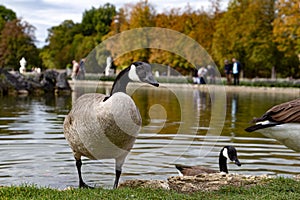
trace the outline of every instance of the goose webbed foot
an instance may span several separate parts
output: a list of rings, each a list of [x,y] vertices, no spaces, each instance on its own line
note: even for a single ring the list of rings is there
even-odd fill
[[[93,189],[94,187],[89,186],[83,181],[81,173],[81,168],[82,164],[81,159],[76,159],[76,166],[78,171],[79,181],[79,188],[86,188]]]
[[[82,181],[79,183],[79,188],[92,189],[94,189],[94,187],[88,185]]]

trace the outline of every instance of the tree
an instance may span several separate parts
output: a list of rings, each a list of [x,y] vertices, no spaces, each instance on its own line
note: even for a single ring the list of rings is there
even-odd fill
[[[1,32],[0,49],[0,66],[4,67],[8,67],[12,68],[16,70],[19,68],[19,61],[23,56],[27,60],[28,66],[31,67],[41,66],[41,62],[39,58],[39,52],[34,43],[34,27],[29,24],[18,19],[6,22]]]
[[[278,56],[278,52],[273,42],[272,25],[275,15],[274,4],[274,0],[261,0],[263,1],[255,0],[234,0],[229,3],[228,11],[224,13],[221,19],[216,23],[216,31],[213,40],[213,55],[220,65],[223,65],[224,60],[235,57],[241,61],[246,76],[250,77],[259,76],[270,77],[271,69],[280,59]]]
[[[278,13],[277,11],[277,16],[275,20],[274,21],[274,37],[275,35],[274,41],[278,43],[278,49],[284,52],[288,55],[296,55],[300,54],[300,14],[299,10],[300,8],[299,1],[297,0],[288,0],[290,1],[282,0],[278,0],[276,6]]]
[[[81,24],[82,34],[85,36],[97,36],[98,43],[99,42],[101,42],[103,36],[110,32],[110,26],[116,14],[116,10],[114,5],[107,3],[103,6],[101,6],[97,9],[93,7],[91,9],[84,12]]]
[[[3,29],[6,22],[12,21],[16,19],[17,19],[16,14],[15,12],[10,9],[9,9],[4,6],[0,5],[0,32]]]
[[[278,50],[282,52],[285,56],[282,62],[283,67],[287,73],[289,71],[289,75],[300,76],[299,71],[300,47],[300,11],[299,13],[300,7],[298,0],[291,0],[287,1],[283,0],[278,0],[276,6],[277,12],[277,16],[274,22],[274,26],[273,30],[274,36],[274,42],[277,44]]]
[[[75,35],[80,33],[80,25],[75,23],[71,20],[65,20],[59,25],[51,28],[47,31],[49,32],[47,40],[49,43],[49,45],[45,46],[42,51],[41,56],[46,67],[49,68],[65,68],[67,65],[69,62],[70,64],[73,59],[76,59],[75,55],[76,51],[76,47],[75,50],[72,45]],[[79,59],[81,58],[76,58]]]
[[[153,27],[155,24],[154,20],[155,18],[155,10],[152,5],[146,1],[142,1],[133,6],[131,5],[126,5],[125,9],[122,9],[118,16],[118,21],[119,31],[123,31],[136,28],[147,27]],[[150,49],[141,49],[139,50],[135,50],[134,52],[130,52],[118,58],[115,62],[118,65],[127,65],[131,62],[135,60],[140,60],[144,61],[148,61],[151,53]],[[143,46],[147,46],[148,40],[140,40],[144,36],[136,37],[132,34],[132,38],[126,38],[126,40],[131,40],[135,43],[139,43]],[[111,55],[116,59],[116,56],[121,56],[116,54],[117,50],[112,49]],[[118,48],[123,48],[121,43]],[[123,22],[127,19],[128,22],[126,23]],[[139,34],[143,34],[140,31]]]
[[[93,49],[98,43],[102,41],[103,36],[109,32],[112,21],[116,13],[115,8],[113,5],[107,3],[103,6],[97,9],[93,8],[84,12],[83,17],[81,23],[75,23],[71,20],[67,20],[63,21],[60,25],[52,27],[48,31],[48,36],[47,40],[49,43],[49,45],[45,46],[40,54],[47,68],[65,68],[73,59],[78,60],[87,56],[89,52],[93,50]]]

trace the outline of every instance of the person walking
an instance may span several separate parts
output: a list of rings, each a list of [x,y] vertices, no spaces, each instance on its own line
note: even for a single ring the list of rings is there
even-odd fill
[[[202,84],[206,84],[206,80],[207,72],[208,72],[206,68],[203,66],[199,68],[198,73],[198,77],[200,81],[199,83]]]
[[[234,85],[239,85],[239,78],[241,70],[241,66],[240,62],[235,59],[237,58],[232,58],[233,68],[232,66],[232,71],[234,79]]]
[[[71,77],[73,81],[77,79],[78,78],[77,75],[78,77],[79,67],[80,67],[77,61],[75,60],[73,60],[72,63],[73,64],[72,73]]]
[[[227,85],[231,85],[231,80],[232,68],[232,64],[226,59],[224,62],[224,72],[226,76],[227,84]]]

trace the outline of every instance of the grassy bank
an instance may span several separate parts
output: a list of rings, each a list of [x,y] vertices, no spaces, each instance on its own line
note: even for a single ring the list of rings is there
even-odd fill
[[[55,189],[45,188],[41,188],[33,186],[22,186],[18,187],[14,186],[0,188],[0,199],[112,199],[116,200],[131,199],[275,199],[300,199],[300,182],[295,180],[286,178],[277,178],[269,180],[265,185],[257,185],[249,188],[241,187],[222,187],[220,190],[211,192],[198,192],[190,194],[177,193],[173,191],[161,190],[145,188],[129,189],[131,188],[120,188],[116,190],[100,189],[102,188],[92,189],[73,189],[60,191]]]

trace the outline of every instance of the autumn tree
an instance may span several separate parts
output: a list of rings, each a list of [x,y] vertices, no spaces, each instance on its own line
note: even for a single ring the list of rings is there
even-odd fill
[[[245,0],[234,0],[230,2],[228,9],[216,25],[216,31],[213,40],[213,54],[219,65],[223,65],[225,59],[229,59],[235,57],[242,62],[244,74],[249,77],[258,76],[270,77],[271,69],[277,62],[279,58],[278,53],[272,39],[273,38],[272,31],[272,23],[275,17],[274,2],[273,0],[255,0],[251,1]]]
[[[124,9],[122,9],[118,16],[118,26],[120,32],[136,28],[149,27],[153,27],[155,24],[154,20],[155,18],[155,10],[152,5],[146,1],[142,1],[134,5],[127,4]],[[136,50],[132,52],[129,52],[125,55],[123,55],[116,60],[116,64],[122,66],[127,65],[131,62],[137,60],[148,61],[151,53],[150,49],[139,49],[141,50]],[[131,40],[136,43],[141,43],[141,46],[147,46],[147,40],[142,40],[132,35],[132,38],[126,38],[126,41]],[[116,54],[113,48],[112,50],[111,55],[116,59]],[[121,43],[119,44],[119,48],[123,48],[122,45],[127,45],[127,43]],[[126,23],[123,22],[127,19],[128,22]],[[142,38],[143,36],[139,37]]]
[[[34,27],[26,22],[22,22],[19,18],[11,21],[6,22],[1,32],[0,47],[0,67],[8,67],[12,68],[16,70],[19,68],[19,60],[24,56],[27,61],[29,67],[34,67],[41,66],[41,62],[38,56],[39,52],[34,43]]]
[[[278,0],[276,4],[277,13],[277,17],[274,21],[273,34],[274,32],[274,41],[277,45],[279,51],[283,53],[285,56],[282,61],[282,65],[283,71],[287,72],[291,75],[300,77],[299,70],[300,48],[300,5],[298,0],[288,0],[290,1],[282,0]]]

